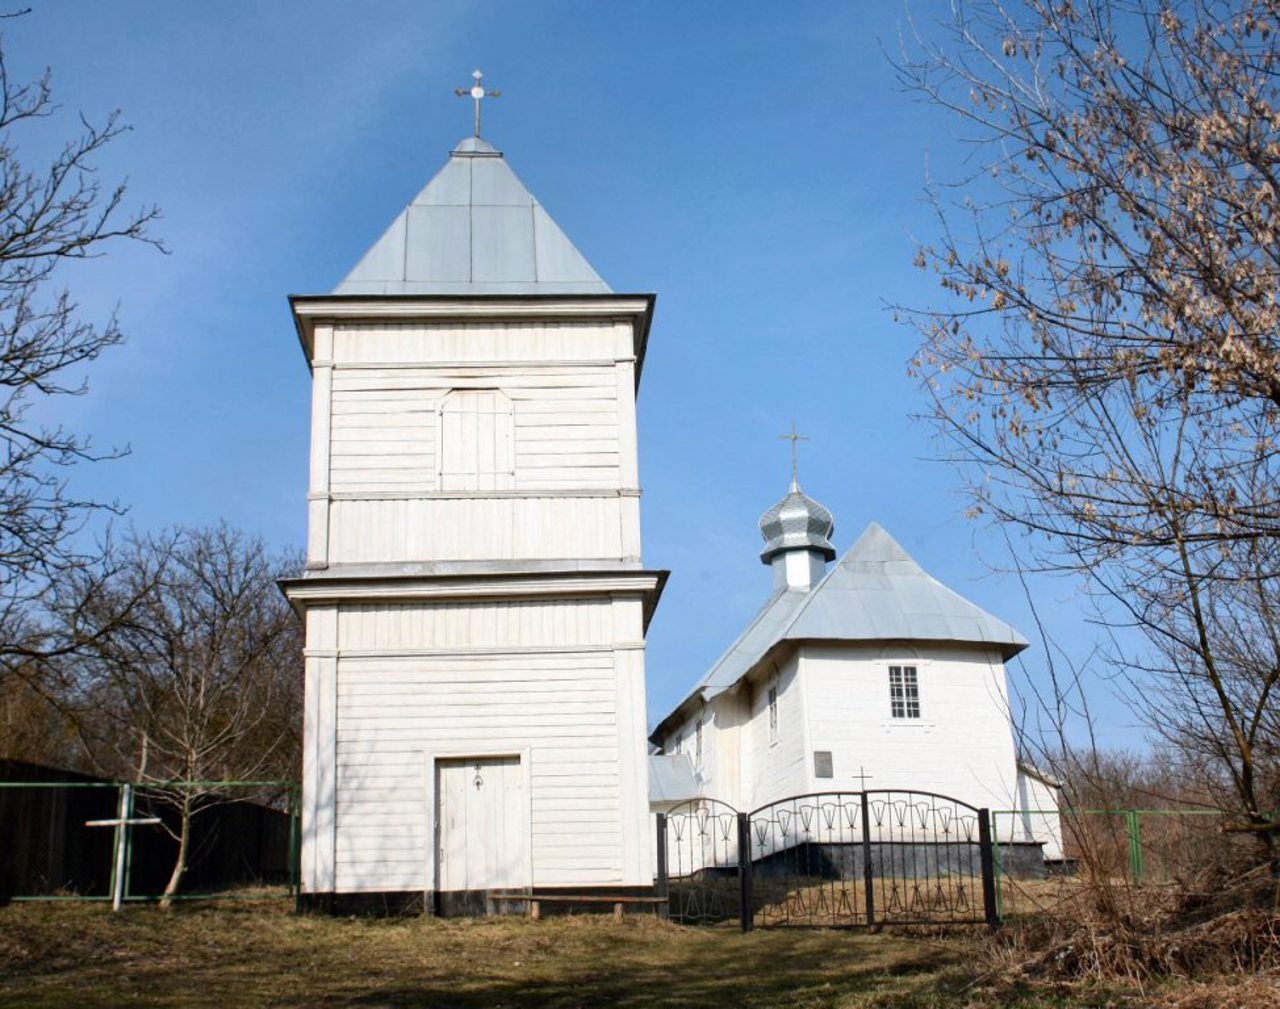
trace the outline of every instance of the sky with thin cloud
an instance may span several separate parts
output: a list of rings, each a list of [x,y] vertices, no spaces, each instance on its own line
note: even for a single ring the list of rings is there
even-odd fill
[[[937,283],[911,266],[916,240],[936,233],[926,180],[960,178],[968,169],[962,126],[898,87],[891,62],[911,15],[926,33],[948,3],[838,3],[296,2],[34,2],[32,12],[1,24],[11,78],[51,68],[60,114],[13,139],[35,161],[84,116],[99,122],[116,107],[133,129],[98,159],[103,184],[128,177],[130,204],[162,207],[158,232],[172,252],[122,246],[63,275],[88,318],[118,313],[130,340],[93,365],[88,396],[58,403],[56,418],[108,445],[129,445],[128,458],[76,470],[76,492],[121,500],[138,529],[227,520],[293,549],[305,540],[309,378],[285,296],[329,292],[471,129],[471,103],[454,95],[478,65],[502,96],[486,109],[485,134],[614,291],[659,295],[639,402],[645,562],[673,573],[651,629],[648,660],[651,721],[680,698],[748,621],[770,592],[770,571],[759,562],[758,516],[786,491],[791,469],[784,433],[794,421],[806,436],[799,459],[802,486],[835,513],[837,549],[846,551],[869,521],[878,520],[938,579],[1022,630],[1034,646],[1009,672],[1024,699],[1045,675],[1045,650],[1019,580],[994,572],[1008,563],[1002,535],[966,517],[962,483],[917,415],[927,403],[906,368],[917,338],[886,306],[939,304]],[[1092,637],[1075,582],[1032,578],[1039,618],[1073,656],[1088,656]],[[1130,719],[1100,678],[1095,692],[1107,743],[1137,745]]]

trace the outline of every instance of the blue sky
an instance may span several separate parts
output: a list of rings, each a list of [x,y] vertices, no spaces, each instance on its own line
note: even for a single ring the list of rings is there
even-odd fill
[[[627,5],[556,2],[174,3],[65,0],[4,24],[11,75],[30,75],[50,65],[62,115],[32,138],[31,150],[73,128],[76,112],[98,120],[117,107],[134,129],[99,160],[103,181],[128,176],[132,201],[159,204],[169,255],[125,247],[66,274],[86,314],[100,318],[117,305],[130,342],[93,366],[91,395],[59,406],[58,417],[104,444],[130,444],[130,457],[76,472],[76,491],[121,500],[138,528],[228,520],[291,548],[304,542],[309,388],[285,299],[289,293],[327,293],[470,131],[471,103],[452,95],[477,65],[504,97],[488,105],[485,134],[615,291],[659,294],[639,404],[645,561],[674,571],[649,637],[650,717],[663,715],[738,632],[770,591],[755,521],[787,488],[790,457],[781,435],[794,420],[811,439],[801,450],[802,485],[836,514],[836,545],[843,553],[870,520],[878,520],[938,578],[1035,638],[1029,607],[1016,580],[990,573],[1002,560],[1002,537],[966,517],[959,474],[939,461],[917,383],[906,374],[915,333],[892,320],[888,303],[937,304],[943,294],[911,263],[915,240],[935,234],[924,182],[960,176],[965,153],[958,125],[897,87],[890,61],[907,9],[894,3],[656,3]],[[1032,590],[1048,629],[1082,655],[1091,636],[1072,582],[1036,579]],[[1129,716],[1098,686],[1105,742],[1135,745]],[[1041,675],[1043,650],[1037,639],[1025,662],[1010,668],[1015,687]],[[926,30],[948,5],[917,0],[911,13]]]

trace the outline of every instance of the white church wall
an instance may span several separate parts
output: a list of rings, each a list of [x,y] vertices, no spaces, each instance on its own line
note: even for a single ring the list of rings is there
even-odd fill
[[[916,642],[914,648],[855,644],[803,645],[806,703],[811,749],[832,751],[834,778],[813,779],[811,758],[804,763],[809,789],[861,790],[860,770],[865,769],[867,789],[910,789],[944,794],[982,808],[1012,809],[1016,798],[1015,755],[1003,665],[997,653],[954,645],[931,646]],[[917,667],[921,715],[918,719],[891,717],[888,666],[905,664]]]
[[[643,741],[624,729],[644,700],[639,601],[598,600],[342,605],[337,619],[334,759],[333,886],[340,892],[430,889],[434,881],[433,764],[436,758],[516,753],[528,761],[531,883],[538,886],[649,883],[651,843],[623,825],[646,820]]]
[[[704,794],[719,798],[741,809],[749,770],[749,754],[744,744],[750,730],[750,707],[751,693],[749,689],[740,689],[718,695],[710,705],[709,731],[711,764],[708,770]]]
[[[748,731],[751,771],[750,786],[741,793],[745,809],[752,809],[777,799],[811,790],[806,768],[808,751],[804,691],[800,675],[801,660],[798,651],[778,665],[775,672],[766,675],[753,684]],[[776,689],[776,726],[772,724],[770,713],[770,689]]]
[[[1032,841],[1043,843],[1044,857],[1048,860],[1059,860],[1063,858],[1063,841],[1060,813],[1060,788],[1019,767],[1017,775],[1017,800],[1011,813],[1003,813],[997,817],[994,824],[997,840]]]

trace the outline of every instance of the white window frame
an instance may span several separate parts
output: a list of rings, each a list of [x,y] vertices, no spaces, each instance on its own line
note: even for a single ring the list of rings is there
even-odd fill
[[[888,664],[888,678],[891,720],[895,723],[919,723],[923,717],[923,707],[920,688],[919,663],[904,661]]]

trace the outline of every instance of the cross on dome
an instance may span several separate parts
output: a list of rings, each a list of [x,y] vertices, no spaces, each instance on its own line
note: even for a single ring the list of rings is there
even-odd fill
[[[793,475],[792,483],[795,488],[798,488],[798,442],[810,440],[808,436],[803,436],[798,434],[795,422],[793,420],[790,433],[777,436],[782,440],[789,440],[791,443],[791,459]]]
[[[474,134],[477,138],[481,136],[481,108],[483,99],[501,97],[502,92],[498,90],[486,90],[482,84],[483,74],[481,70],[477,69],[471,74],[475,82],[471,88],[455,88],[455,95],[469,97],[474,101]]]

